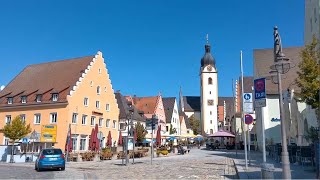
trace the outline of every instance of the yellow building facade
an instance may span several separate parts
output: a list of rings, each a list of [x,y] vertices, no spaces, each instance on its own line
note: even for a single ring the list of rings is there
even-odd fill
[[[69,126],[71,123],[71,128],[73,148],[75,152],[88,151],[90,135],[92,130],[97,123],[103,137],[101,141],[105,147],[106,138],[110,130],[113,142],[118,140],[118,126],[119,110],[105,62],[101,52],[98,52],[96,55],[35,65],[31,65],[27,67],[0,92],[0,130],[7,123],[17,116],[21,116],[26,123],[31,125],[32,131],[36,132],[36,138],[29,141],[34,142],[37,149],[54,146],[64,150]],[[56,129],[56,137],[53,138],[49,133],[55,129],[50,130],[44,125],[53,125]],[[6,145],[9,140],[0,133],[0,143]],[[52,139],[57,139],[54,143]],[[30,134],[26,138],[30,138]]]

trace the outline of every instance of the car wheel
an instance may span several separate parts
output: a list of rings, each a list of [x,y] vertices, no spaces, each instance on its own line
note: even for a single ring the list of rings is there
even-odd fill
[[[65,169],[65,167],[63,167],[62,166],[61,171],[64,171]]]

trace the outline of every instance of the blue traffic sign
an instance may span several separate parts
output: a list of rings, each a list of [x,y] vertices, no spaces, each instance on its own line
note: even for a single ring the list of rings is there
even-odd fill
[[[249,124],[248,125],[253,123],[254,119],[253,118],[250,114],[246,114],[245,117],[245,124]]]
[[[255,99],[265,99],[266,97],[266,89],[265,78],[258,78],[260,79],[255,79],[254,82],[254,89]]]
[[[25,144],[29,142],[28,138],[23,138],[22,140],[22,144],[23,143]]]
[[[246,100],[250,100],[251,99],[251,95],[247,93],[245,94],[244,95],[244,99]]]

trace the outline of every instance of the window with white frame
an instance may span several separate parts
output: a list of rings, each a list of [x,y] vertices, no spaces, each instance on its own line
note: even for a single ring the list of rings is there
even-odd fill
[[[27,103],[27,96],[21,96],[21,103]]]
[[[76,124],[77,122],[78,117],[78,113],[73,113],[72,118],[72,124]]]
[[[106,122],[106,127],[109,128],[110,126],[110,119],[107,119]]]
[[[82,125],[86,125],[87,117],[87,115],[82,115]]]
[[[40,124],[41,122],[41,114],[37,113],[38,114],[34,114],[34,124]]]
[[[9,141],[10,139],[6,137],[4,139],[4,145],[9,145]]]
[[[106,104],[106,111],[110,111],[110,104]]]
[[[97,94],[100,95],[100,86],[97,86]]]
[[[72,139],[71,137],[72,143],[72,148],[73,150],[77,150],[77,144],[78,136],[76,135],[72,135]]]
[[[42,100],[42,95],[41,94],[37,94],[36,97],[36,102],[41,102]]]
[[[52,101],[58,101],[58,93],[53,93],[52,96]]]
[[[81,134],[80,145],[80,150],[86,150],[86,145],[87,137],[82,135]]]
[[[103,125],[103,118],[99,118],[99,127],[102,127]]]
[[[116,120],[113,120],[113,128],[116,128]]]
[[[99,109],[100,109],[100,102],[98,101],[96,101],[96,108]]]
[[[11,115],[6,115],[5,122],[6,124],[10,124],[11,122]]]
[[[57,114],[55,111],[54,113],[50,113],[50,123],[57,123]]]
[[[13,97],[8,97],[7,102],[8,104],[12,104],[13,102]]]
[[[90,125],[93,126],[95,125],[95,116],[91,116],[91,121]]]
[[[25,114],[21,114],[20,117],[21,121],[24,122],[26,121],[26,115]]]
[[[84,99],[84,106],[88,106],[89,100],[86,96]]]

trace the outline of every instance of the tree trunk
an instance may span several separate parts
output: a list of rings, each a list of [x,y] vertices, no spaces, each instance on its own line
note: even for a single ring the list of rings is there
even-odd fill
[[[13,154],[14,150],[14,142],[13,142],[11,150],[10,163],[14,163],[14,158],[13,156],[14,152]]]

